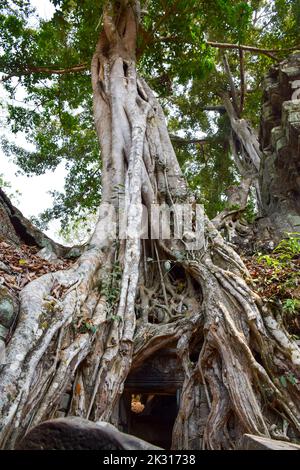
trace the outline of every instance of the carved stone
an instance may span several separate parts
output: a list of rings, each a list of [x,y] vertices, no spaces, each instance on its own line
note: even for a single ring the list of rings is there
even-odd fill
[[[168,393],[172,394],[182,387],[184,375],[180,363],[177,357],[176,350],[170,349],[161,350],[158,355],[152,357],[144,362],[142,366],[130,373],[125,383],[125,391],[133,391],[136,393]]]
[[[272,68],[265,81],[264,94],[264,100],[260,130],[260,141],[263,157],[261,168],[260,183],[264,218],[269,220],[269,233],[267,239],[281,239],[285,232],[300,232],[300,226],[300,54],[296,53],[278,65]]]
[[[31,429],[19,443],[15,448],[19,450],[159,450],[160,448],[152,445],[138,438],[121,432],[109,423],[101,422],[96,423],[80,418],[72,417],[46,421]]]

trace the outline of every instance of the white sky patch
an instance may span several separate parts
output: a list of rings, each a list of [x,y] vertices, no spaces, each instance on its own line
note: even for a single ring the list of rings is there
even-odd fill
[[[27,177],[28,176],[17,174],[20,169],[5,155],[0,146],[0,172],[11,185],[11,190],[6,192],[13,193],[18,191],[22,194],[17,197],[18,203],[12,201],[21,211],[26,217],[37,216],[46,209],[51,207],[53,201],[49,191],[56,190],[62,192],[64,187],[64,180],[66,175],[66,171],[63,164],[60,164],[55,171],[47,171],[44,175]],[[55,10],[54,6],[47,0],[31,0],[31,4],[36,8],[37,12],[42,19],[47,20],[51,19]],[[49,230],[45,232],[52,238],[58,241],[61,241],[58,235],[59,227],[59,222],[54,221],[49,224]],[[29,147],[25,136],[18,134],[15,138],[17,144],[26,148]],[[6,101],[4,90],[0,86],[0,102]],[[0,134],[7,136],[11,141],[11,135],[1,128]],[[22,91],[15,97],[21,101],[24,97]],[[0,111],[0,118],[5,116],[3,107]]]
[[[18,200],[18,207],[25,216],[29,217],[33,215],[37,215],[47,207],[52,206],[52,198],[48,191],[55,189],[62,189],[64,184],[65,169],[63,164],[59,165],[54,172],[48,171],[42,175],[29,177],[17,174],[19,167],[9,160],[6,156],[0,155],[0,164],[1,172],[4,176],[4,179],[11,183],[12,188],[21,192],[21,197],[15,196]]]
[[[51,19],[55,10],[55,9],[52,3],[51,4],[49,0],[31,0],[31,2],[30,2],[34,8],[35,7],[39,15],[42,19],[47,20]]]

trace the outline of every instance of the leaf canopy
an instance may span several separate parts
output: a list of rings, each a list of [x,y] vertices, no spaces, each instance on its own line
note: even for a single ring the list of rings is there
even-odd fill
[[[247,1],[217,0],[152,0],[142,2],[142,19],[138,40],[137,50],[139,71],[158,95],[167,117],[170,134],[183,137],[186,141],[173,141],[181,165],[198,199],[205,204],[208,214],[212,217],[223,208],[226,189],[237,182],[239,177],[231,156],[228,140],[229,124],[222,108],[221,92],[228,89],[228,82],[222,66],[222,47],[214,47],[210,43],[225,43],[237,45],[250,45],[265,51],[271,49],[277,53],[251,52],[244,51],[246,94],[243,115],[254,127],[258,126],[263,75],[274,62],[274,54],[278,61],[288,55],[288,49],[299,46],[300,0],[251,0]],[[17,141],[3,137],[3,146],[7,154],[12,156],[25,174],[41,174],[48,170],[53,170],[63,162],[68,170],[64,194],[54,193],[54,207],[43,214],[42,219],[59,218],[65,224],[89,211],[95,211],[101,197],[101,157],[93,122],[92,101],[89,66],[102,23],[103,0],[51,0],[55,14],[48,20],[41,19],[28,0],[2,0],[0,8],[0,69],[4,87],[9,97],[6,126],[17,136],[22,131],[35,150],[29,150],[18,146]],[[235,85],[239,88],[241,79],[239,47],[226,50]],[[204,136],[205,143],[195,142],[195,137]]]

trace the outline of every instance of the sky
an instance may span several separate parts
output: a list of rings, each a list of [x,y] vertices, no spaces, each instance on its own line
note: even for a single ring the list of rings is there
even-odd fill
[[[50,19],[55,9],[53,5],[53,4],[50,3],[49,0],[31,0],[31,4],[36,8],[40,16],[44,19]]]
[[[4,179],[11,184],[11,189],[8,193],[13,193],[17,190],[22,194],[12,201],[22,212],[26,217],[35,216],[47,208],[52,206],[52,198],[48,191],[53,190],[63,191],[65,174],[64,166],[61,164],[54,172],[48,171],[44,174],[39,176],[25,177],[27,176],[17,174],[19,168],[5,155],[0,146],[0,174],[3,174]],[[31,0],[31,4],[36,8],[40,16],[45,19],[51,18],[55,7],[47,0]],[[46,233],[52,238],[60,242],[61,240],[58,234],[59,228],[59,223],[55,221],[50,224],[49,229]],[[28,147],[26,140],[26,135],[22,135],[18,134],[16,143],[22,146]],[[0,102],[4,102],[6,98],[0,83]],[[0,129],[0,135],[10,137],[2,126]],[[3,117],[3,109],[0,108],[0,118]],[[20,95],[18,99],[23,98]]]

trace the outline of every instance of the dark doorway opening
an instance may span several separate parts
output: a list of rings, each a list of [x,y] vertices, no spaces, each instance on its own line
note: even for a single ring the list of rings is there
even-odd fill
[[[181,362],[178,358],[176,348],[169,348],[160,350],[148,358],[137,368],[132,370],[128,376],[124,386],[124,391],[117,410],[119,427],[123,431],[140,438],[154,445],[167,449],[171,449],[173,427],[179,410],[180,398],[180,391],[182,387],[184,375],[182,368]]]
[[[176,394],[131,394],[130,401],[130,412],[128,426],[128,432],[157,446],[167,449],[171,449],[172,437],[172,432],[174,424],[178,411],[178,403]]]

